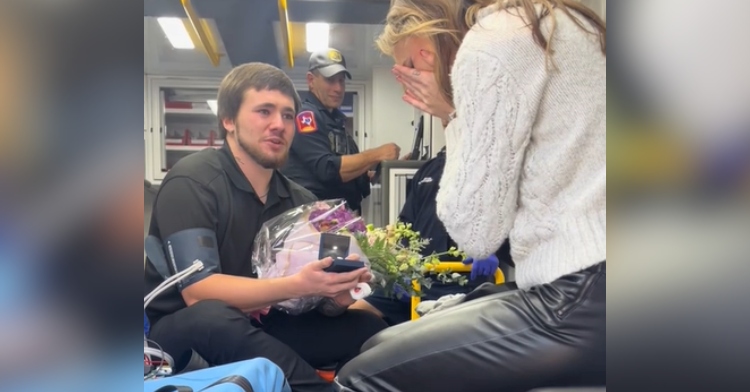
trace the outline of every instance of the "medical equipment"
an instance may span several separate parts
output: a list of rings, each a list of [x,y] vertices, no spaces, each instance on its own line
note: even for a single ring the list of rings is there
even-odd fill
[[[174,359],[161,348],[157,343],[150,341],[144,333],[144,379],[149,379],[158,376],[163,376],[171,374],[171,370],[174,369]],[[202,261],[196,259],[191,266],[184,270],[170,277],[164,276],[165,280],[147,295],[144,298],[144,311],[155,297],[204,268]],[[165,276],[168,269],[166,263],[166,259],[162,246],[154,246],[154,241],[146,241],[146,253],[150,262]],[[150,343],[157,347],[150,347]],[[158,359],[155,362],[154,357]]]

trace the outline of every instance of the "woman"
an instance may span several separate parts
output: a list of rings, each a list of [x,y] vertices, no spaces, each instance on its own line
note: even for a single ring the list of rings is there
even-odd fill
[[[342,369],[336,383],[341,391],[522,391],[545,386],[604,384],[605,367],[606,209],[606,27],[600,17],[577,2],[566,0],[393,0],[384,31],[377,41],[380,50],[395,59],[394,75],[405,88],[404,101],[443,120],[447,147],[446,166],[437,200],[438,214],[454,241],[473,258],[486,258],[509,237],[520,291],[488,295],[379,333],[364,345],[363,353]]]

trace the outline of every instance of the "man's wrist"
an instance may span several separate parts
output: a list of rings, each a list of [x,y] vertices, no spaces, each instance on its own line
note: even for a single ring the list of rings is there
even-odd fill
[[[380,149],[378,148],[373,148],[375,149],[368,150],[367,149],[366,154],[368,166],[371,166],[376,164],[380,162],[382,154]]]
[[[380,148],[376,148],[365,151],[367,163],[368,163],[368,167],[375,165],[379,163],[384,160],[385,156],[385,155],[381,150]]]
[[[286,289],[289,293],[289,298],[299,298],[308,296],[312,295],[305,290],[305,284],[301,280],[300,274],[295,274],[293,275],[280,278],[285,286]]]

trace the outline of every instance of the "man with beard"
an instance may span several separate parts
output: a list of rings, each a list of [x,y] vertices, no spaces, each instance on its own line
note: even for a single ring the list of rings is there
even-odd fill
[[[292,208],[316,200],[311,193],[282,175],[278,170],[286,161],[295,131],[295,116],[300,106],[300,100],[290,79],[279,69],[266,64],[250,63],[235,67],[223,80],[218,95],[219,128],[226,140],[221,150],[208,149],[184,158],[173,167],[165,178],[155,199],[149,233],[163,241],[173,263],[168,267],[170,274],[186,269],[196,258],[204,262],[204,270],[156,298],[146,311],[152,325],[149,337],[176,359],[178,372],[193,350],[212,366],[258,357],[268,358],[281,367],[295,392],[330,391],[332,387],[317,375],[315,368],[336,364],[339,368],[358,353],[362,343],[387,326],[373,314],[345,309],[354,302],[348,292],[358,283],[372,278],[364,269],[346,273],[327,273],[322,270],[332,262],[328,259],[312,262],[295,275],[276,279],[256,279],[251,260],[254,239],[264,222]],[[328,300],[318,309],[295,317],[275,310],[255,321],[250,315],[284,300],[308,296],[325,296]],[[165,279],[149,261],[147,265],[145,292],[150,292]]]

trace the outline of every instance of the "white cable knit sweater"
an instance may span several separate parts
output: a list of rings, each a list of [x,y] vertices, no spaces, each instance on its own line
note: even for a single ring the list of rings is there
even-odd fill
[[[516,14],[490,7],[480,11],[478,24],[467,34],[458,52],[451,74],[457,117],[446,128],[446,166],[437,198],[438,215],[452,237],[469,256],[484,258],[495,252],[508,236],[516,266],[516,279],[520,289],[551,282],[564,275],[581,270],[606,259],[606,57],[602,54],[597,35],[585,33],[562,12],[557,12],[557,28],[552,43],[557,71],[546,71],[544,50],[534,41],[530,30]],[[546,22],[545,36],[549,38],[549,17]]]

